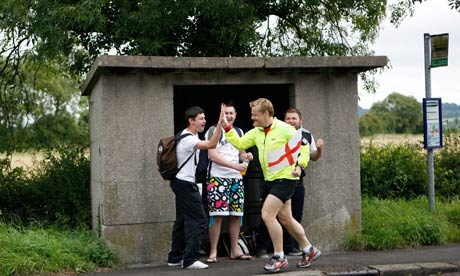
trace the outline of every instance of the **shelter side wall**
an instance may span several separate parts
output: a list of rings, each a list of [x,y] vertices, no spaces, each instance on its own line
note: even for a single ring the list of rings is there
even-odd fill
[[[332,75],[328,74],[318,74],[309,79],[304,77],[297,82],[295,93],[295,101],[302,114],[303,123],[304,127],[311,131],[315,139],[324,139],[324,151],[321,159],[315,162],[311,161],[306,171],[304,182],[306,193],[304,209],[303,223],[312,242],[322,248],[325,252],[339,250],[343,247],[347,230],[361,228],[361,213],[360,170],[359,156],[360,142],[357,109],[358,96],[357,89],[357,75],[353,73]]]
[[[171,123],[173,115],[173,107],[172,88],[170,84],[166,85],[159,76],[146,75],[142,73],[121,74],[112,72],[102,76],[90,95],[94,102],[91,108],[91,153],[93,226],[116,252],[122,264],[151,263],[155,260],[163,260],[168,250],[172,224],[175,218],[174,197],[167,182],[163,181],[156,170],[156,149],[159,138],[173,133],[174,127]]]
[[[104,146],[101,150],[102,162],[102,189],[104,196],[104,225],[132,224],[171,221],[175,216],[174,210],[170,206],[173,201],[173,196],[168,183],[162,180],[156,169],[156,149],[159,138],[173,133],[173,127],[171,123],[173,115],[172,85],[164,85],[159,76],[147,76],[143,73],[125,74],[119,75],[115,73],[104,77],[105,87],[104,91],[107,95],[104,100],[103,121],[104,126],[101,130],[106,130],[102,136],[104,141]]]
[[[103,131],[101,131],[104,126],[102,112],[104,108],[104,104],[102,99],[104,86],[103,84],[103,80],[100,80],[94,87],[89,99],[89,105],[90,115],[89,119],[90,131],[90,153],[91,185],[91,199],[92,223],[93,231],[99,231],[102,223],[101,220],[101,203],[103,198],[101,193],[102,173],[103,171],[101,166],[102,162],[102,156],[99,154],[102,147],[103,141],[102,137]]]

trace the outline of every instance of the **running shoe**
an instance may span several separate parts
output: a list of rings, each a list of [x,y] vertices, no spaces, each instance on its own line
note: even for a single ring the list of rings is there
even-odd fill
[[[277,255],[273,255],[268,264],[264,266],[265,271],[272,272],[274,273],[280,271],[283,267],[288,266],[288,261],[286,256],[283,258],[279,258],[281,257]]]
[[[187,269],[207,269],[208,267],[208,265],[202,262],[197,260],[198,261],[196,261],[190,265],[184,268]]]
[[[311,266],[311,262],[319,258],[321,254],[321,250],[320,252],[316,247],[311,247],[310,250],[310,252],[308,253],[303,252],[302,254],[302,258],[300,262],[298,262],[297,267],[302,268],[307,268]]]

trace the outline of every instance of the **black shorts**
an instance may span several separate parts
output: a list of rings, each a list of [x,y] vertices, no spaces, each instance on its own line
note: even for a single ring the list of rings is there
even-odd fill
[[[270,181],[266,181],[265,184],[266,188],[268,189],[267,194],[271,194],[276,197],[278,198],[284,203],[292,197],[295,191],[297,183],[299,182],[299,180],[281,179],[277,179],[279,180]]]

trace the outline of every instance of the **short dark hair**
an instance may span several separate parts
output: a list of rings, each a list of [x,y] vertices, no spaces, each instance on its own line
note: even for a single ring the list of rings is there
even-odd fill
[[[198,115],[203,113],[205,112],[204,109],[198,106],[190,106],[185,112],[185,119],[188,126],[188,119],[190,118],[195,119]]]
[[[300,120],[301,118],[302,120],[302,116],[300,111],[296,108],[290,107],[285,113],[285,118],[287,113],[294,113],[298,114]]]
[[[235,110],[236,112],[236,107],[233,101],[231,100],[227,100],[229,99],[223,101],[223,102],[225,106],[233,107]]]

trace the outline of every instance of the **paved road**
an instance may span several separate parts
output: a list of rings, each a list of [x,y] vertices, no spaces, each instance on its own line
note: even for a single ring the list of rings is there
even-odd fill
[[[351,252],[323,255],[308,269],[297,268],[296,264],[300,257],[288,257],[289,267],[276,275],[285,275],[289,276],[302,275],[318,276],[323,275],[332,275],[336,276],[343,275],[351,276],[376,275],[437,275],[441,273],[447,276],[460,275],[460,244],[450,244],[441,246],[431,246],[414,249],[405,249],[378,251]],[[153,267],[133,268],[127,268],[114,271],[110,271],[87,274],[80,274],[87,276],[119,276],[176,275],[199,276],[208,275],[231,276],[258,275],[265,274],[263,267],[267,261],[266,259],[255,259],[248,261],[235,261],[221,256],[216,263],[210,265],[209,269],[203,270],[190,270],[162,265]]]

